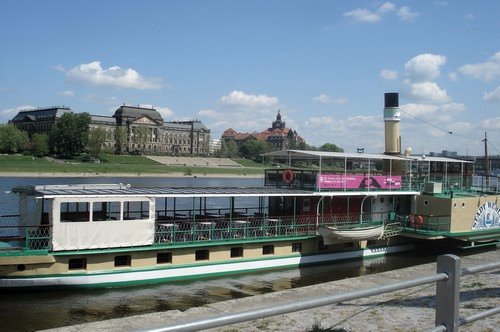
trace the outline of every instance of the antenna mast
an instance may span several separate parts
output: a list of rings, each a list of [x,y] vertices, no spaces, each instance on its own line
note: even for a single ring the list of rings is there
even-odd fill
[[[489,182],[489,162],[487,146],[488,139],[487,138],[487,132],[485,132],[484,144],[485,148],[484,168],[485,172],[485,185],[488,190]]]

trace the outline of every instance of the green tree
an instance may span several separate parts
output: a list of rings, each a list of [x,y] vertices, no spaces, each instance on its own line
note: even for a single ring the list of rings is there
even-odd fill
[[[32,136],[31,145],[31,154],[37,157],[42,157],[48,154],[50,150],[49,147],[49,138],[47,134],[39,134],[37,133]]]
[[[308,146],[304,141],[300,141],[300,142],[293,140],[295,141],[291,141],[289,145],[289,149],[298,150],[308,150]]]
[[[115,154],[123,154],[126,152],[127,146],[127,131],[126,127],[120,126],[119,126],[115,129],[114,133],[115,145]]]
[[[242,144],[239,151],[242,157],[253,160],[257,162],[261,161],[261,154],[272,151],[271,145],[265,141],[261,140],[249,140]]]
[[[343,149],[339,147],[335,144],[331,143],[326,143],[319,147],[320,152],[321,151],[338,152],[344,152],[344,149]]]
[[[105,129],[100,126],[96,127],[89,130],[89,134],[87,148],[89,152],[90,155],[95,158],[99,158],[103,150],[103,146],[106,141],[106,139],[107,133]]]
[[[237,143],[233,140],[230,140],[225,143],[226,148],[223,157],[229,158],[233,158],[237,156],[238,152],[238,148]]]
[[[145,152],[147,143],[150,142],[151,137],[151,133],[149,128],[144,126],[134,127],[134,134],[133,138],[134,142],[138,144],[139,148],[139,152],[140,150],[142,154]]]
[[[0,152],[5,153],[17,153],[25,151],[28,147],[29,141],[27,133],[18,129],[15,125],[11,124],[0,124]]]
[[[57,122],[51,133],[51,142],[54,150],[66,158],[70,158],[82,152],[87,145],[89,134],[89,126],[91,119],[89,113],[64,113]]]

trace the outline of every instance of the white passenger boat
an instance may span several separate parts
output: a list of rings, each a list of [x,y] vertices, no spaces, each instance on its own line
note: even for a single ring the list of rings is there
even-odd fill
[[[466,246],[495,245],[500,237],[500,212],[498,192],[472,190],[472,162],[450,158],[400,155],[397,106],[390,94],[384,110],[387,137],[385,154],[346,153],[288,150],[266,153],[264,157],[286,164],[286,168],[275,168],[264,171],[264,186],[257,188],[136,188],[121,184],[107,185],[72,185],[16,187],[11,191],[19,196],[19,214],[0,217],[0,289],[37,289],[67,287],[109,287],[171,281],[242,272],[379,256],[412,249],[415,241],[445,239],[453,239]]]

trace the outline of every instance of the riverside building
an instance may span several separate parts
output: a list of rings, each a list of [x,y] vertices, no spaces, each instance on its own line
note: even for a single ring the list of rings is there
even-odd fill
[[[178,121],[164,121],[160,113],[154,108],[127,106],[123,105],[116,110],[113,116],[91,115],[90,129],[100,127],[106,130],[106,136],[105,147],[110,150],[116,150],[117,146],[116,134],[118,130],[124,132],[123,150],[129,153],[164,154],[207,155],[209,151],[210,137],[210,130],[200,120]],[[72,112],[68,106],[56,106],[45,108],[40,108],[20,111],[10,122],[14,124],[19,129],[27,132],[30,138],[36,133],[49,134],[57,121],[64,113]]]
[[[225,130],[220,139],[226,143],[231,140],[235,141],[239,149],[244,142],[251,140],[263,140],[271,144],[274,150],[282,150],[290,148],[293,143],[305,143],[304,139],[299,136],[297,132],[289,128],[286,128],[286,123],[281,118],[279,109],[275,121],[272,122],[272,126],[259,133],[258,132],[248,133],[237,132],[232,128]]]

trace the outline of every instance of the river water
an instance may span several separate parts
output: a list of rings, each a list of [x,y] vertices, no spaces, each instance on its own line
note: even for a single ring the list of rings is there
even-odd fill
[[[232,276],[135,287],[92,290],[10,293],[0,294],[0,331],[30,331],[161,311],[175,309],[182,310],[210,303],[271,292],[373,273],[396,269],[435,261],[438,253],[434,251],[423,253],[408,253],[362,261],[356,261],[300,268],[285,269],[277,271],[246,274]],[[123,178],[38,178],[0,177],[0,214],[17,214],[17,196],[3,193],[15,186],[28,185],[92,183],[129,183],[133,186],[235,186],[241,187],[260,186],[262,179],[234,178],[149,178],[145,177]]]

